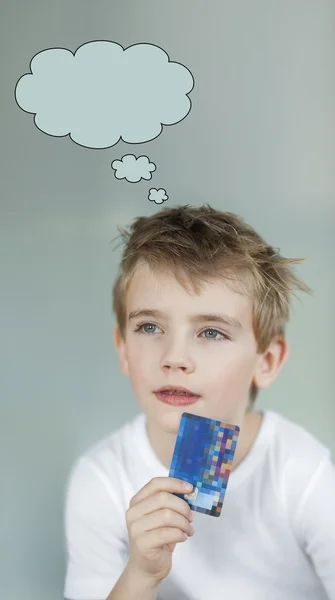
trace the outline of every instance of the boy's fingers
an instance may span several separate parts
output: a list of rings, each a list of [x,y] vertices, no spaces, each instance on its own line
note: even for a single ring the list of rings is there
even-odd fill
[[[144,515],[141,519],[135,521],[129,525],[129,533],[134,540],[144,533],[152,530],[170,527],[177,528],[181,530],[189,536],[193,535],[192,525],[186,517],[170,509],[163,508],[152,513]]]
[[[185,488],[186,482],[176,478],[170,477],[156,477],[147,483],[131,500],[129,506],[130,508],[147,497],[157,492],[162,491],[166,491],[172,493],[181,493],[179,494],[190,492],[194,487],[190,484],[186,484],[190,487]]]
[[[126,512],[126,515],[128,526],[146,516],[161,509],[169,509],[182,515],[190,521],[192,520],[192,512],[188,504],[182,499],[167,492],[158,492],[158,493],[150,496],[139,501]]]

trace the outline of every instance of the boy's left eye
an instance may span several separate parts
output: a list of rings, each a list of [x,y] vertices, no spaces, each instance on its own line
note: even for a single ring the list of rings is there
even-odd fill
[[[216,334],[223,336],[225,338],[229,338],[225,334],[221,332],[216,329],[211,328],[207,328],[201,333],[210,332],[214,332]],[[206,339],[217,339],[216,335],[215,337],[210,337]]]
[[[222,339],[230,339],[228,335],[223,333],[216,329],[209,327],[202,331],[201,334],[208,332],[210,332],[216,334],[215,337],[211,336],[212,337],[206,337],[206,340],[207,339],[222,341]],[[133,331],[146,334],[151,334],[155,333],[152,331],[147,331],[142,329],[148,326],[149,326],[154,328],[159,327],[152,323],[143,323],[145,324],[138,325],[136,329]],[[217,335],[222,336],[224,336],[219,339],[218,339]]]

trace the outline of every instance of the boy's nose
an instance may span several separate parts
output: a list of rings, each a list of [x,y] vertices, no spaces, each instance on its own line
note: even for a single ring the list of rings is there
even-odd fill
[[[173,353],[175,354],[169,353],[162,357],[161,364],[161,368],[165,370],[176,370],[180,369],[187,372],[194,370],[194,363],[189,356],[184,353],[179,353]]]
[[[170,363],[169,361],[169,364],[164,363],[163,365],[162,363],[162,369],[165,371],[171,370],[174,371],[181,370],[187,373],[193,371],[194,367],[193,366],[189,364],[185,364],[185,362],[178,362]]]
[[[184,338],[175,335],[173,339],[169,338],[169,343],[166,343],[165,347],[161,348],[162,352],[161,359],[161,368],[165,369],[173,369],[171,370],[181,369],[184,371],[190,371],[194,369],[194,361],[191,354],[189,346]]]

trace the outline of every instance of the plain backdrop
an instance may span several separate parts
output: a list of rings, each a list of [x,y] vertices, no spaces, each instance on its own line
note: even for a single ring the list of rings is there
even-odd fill
[[[0,436],[1,451],[0,596],[9,600],[55,600],[62,597],[66,561],[63,519],[66,478],[77,455],[139,412],[127,378],[121,376],[112,338],[114,319],[111,309],[111,291],[122,249],[108,242],[118,234],[116,224],[127,226],[137,215],[152,215],[162,207],[147,200],[149,187],[165,188],[170,198],[163,206],[210,203],[213,207],[241,215],[286,256],[307,258],[296,271],[314,290],[313,297],[302,293],[294,303],[288,333],[291,355],[275,384],[258,398],[256,408],[275,410],[303,426],[334,450],[334,307],[335,165],[335,6],[333,0],[250,0],[202,2],[198,0],[69,1],[18,0],[0,3],[1,36],[1,137],[1,226],[0,245],[1,277]],[[74,51],[87,41],[106,39],[126,47],[141,42],[156,44],[192,72],[195,82],[190,115],[179,124],[164,128],[163,133],[151,142],[134,146],[121,142],[108,149],[93,150],[73,143],[68,137],[58,138],[42,133],[33,123],[33,116],[18,108],[14,95],[15,86],[37,52],[57,46]],[[146,154],[158,167],[152,180],[132,184],[116,180],[110,163],[127,153]]]

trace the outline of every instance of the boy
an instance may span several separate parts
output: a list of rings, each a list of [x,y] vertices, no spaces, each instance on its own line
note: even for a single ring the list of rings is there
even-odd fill
[[[291,270],[291,265],[301,260],[284,258],[239,217],[204,205],[199,208],[187,206],[165,209],[152,216],[135,220],[123,255],[120,273],[113,289],[113,307],[117,321],[114,336],[123,375],[129,376],[133,392],[142,413],[88,450],[74,465],[68,485],[65,520],[68,560],[64,597],[73,600],[203,600],[221,598],[253,600],[335,600],[335,473],[330,450],[301,427],[272,411],[253,412],[257,389],[271,386],[288,356],[285,326],[289,319],[290,295],[294,288],[311,291]],[[186,493],[180,480],[167,477],[181,416],[184,411],[241,426],[241,431],[220,519],[191,512],[186,502],[173,493]],[[185,405],[180,406],[170,391],[186,387]]]

